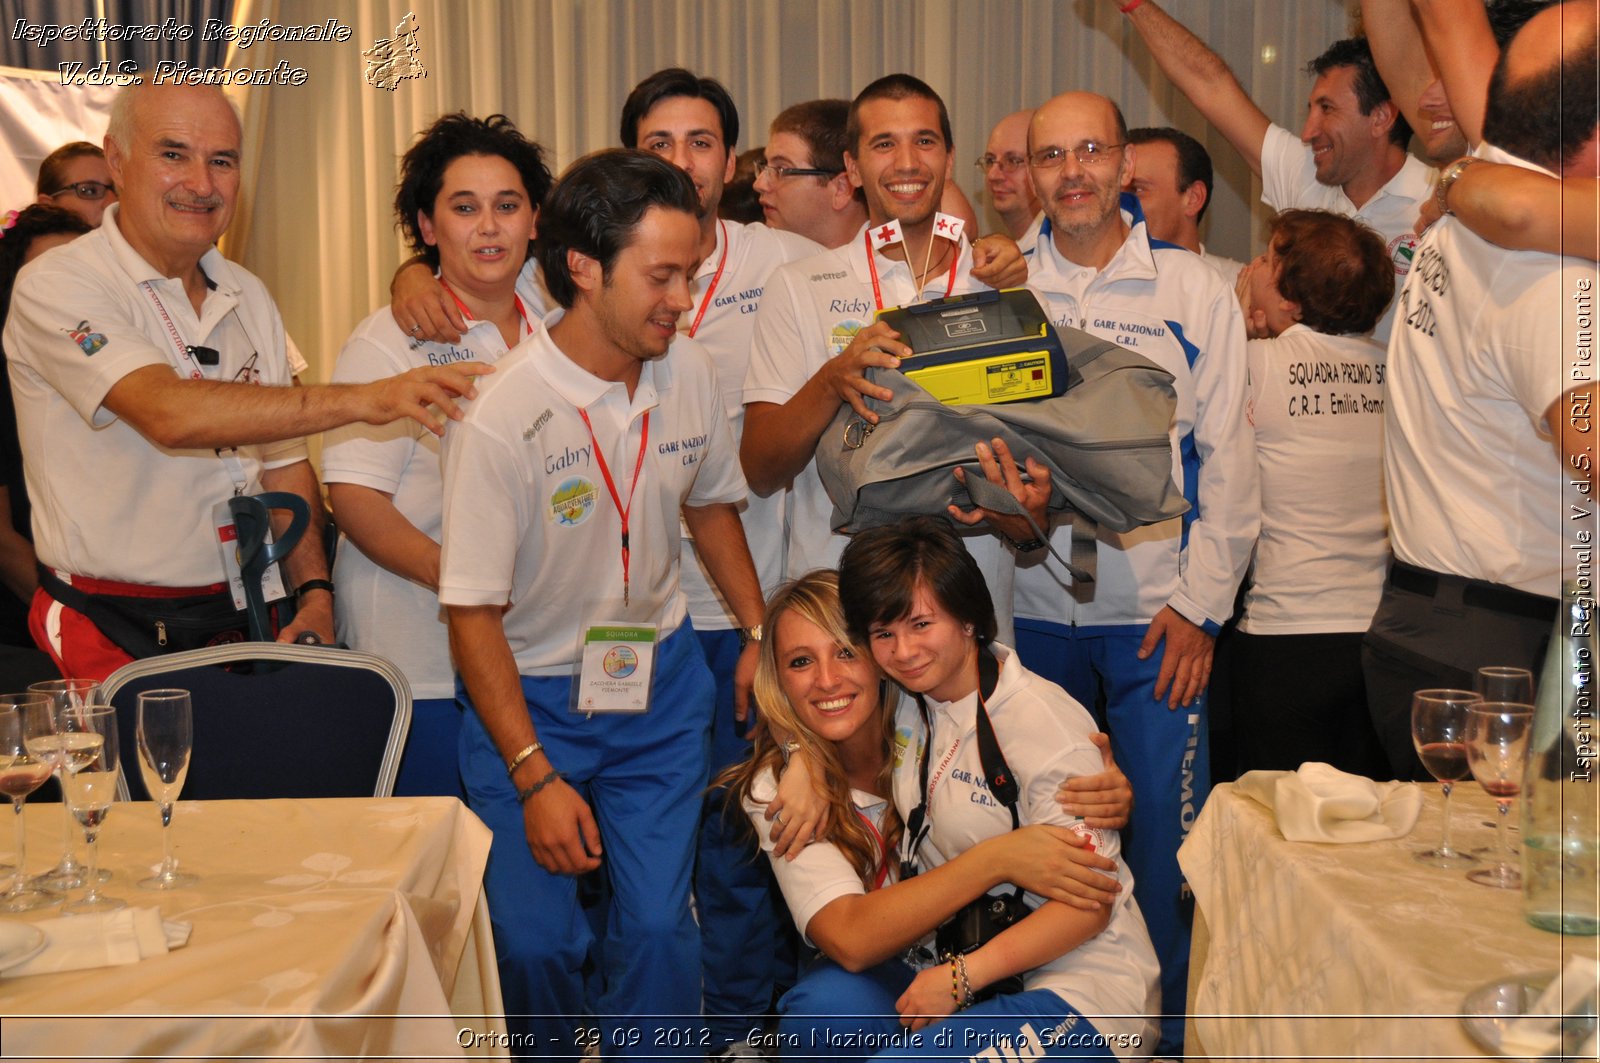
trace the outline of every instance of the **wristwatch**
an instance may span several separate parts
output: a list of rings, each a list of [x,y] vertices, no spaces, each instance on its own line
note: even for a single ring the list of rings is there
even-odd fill
[[[1435,189],[1435,200],[1441,215],[1454,216],[1455,212],[1448,207],[1448,194],[1450,189],[1468,166],[1483,161],[1475,156],[1464,156],[1448,165],[1443,171]]]
[[[753,642],[760,643],[763,637],[763,629],[761,623],[750,627],[742,627],[738,629],[741,650]]]

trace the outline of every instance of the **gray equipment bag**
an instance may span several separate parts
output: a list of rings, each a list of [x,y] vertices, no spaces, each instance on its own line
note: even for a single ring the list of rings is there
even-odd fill
[[[975,504],[999,511],[1022,512],[1010,494],[985,480],[975,454],[975,444],[1001,438],[1019,460],[1031,456],[1050,469],[1052,484],[1051,512],[1070,512],[1119,532],[1181,516],[1190,506],[1172,480],[1169,429],[1175,415],[1173,376],[1141,355],[1076,329],[1057,329],[1067,355],[1069,374],[1067,391],[1057,397],[993,405],[945,405],[896,370],[868,369],[869,380],[894,392],[889,402],[866,398],[866,405],[881,418],[875,427],[844,405],[818,443],[815,464],[834,506],[833,529],[845,535],[914,515],[944,514],[951,503],[965,509]],[[1094,579],[1077,548],[1082,543],[1092,560],[1093,532],[1081,535],[1074,529],[1074,565],[1062,559],[1080,582]],[[956,467],[965,467],[968,489],[953,476]]]

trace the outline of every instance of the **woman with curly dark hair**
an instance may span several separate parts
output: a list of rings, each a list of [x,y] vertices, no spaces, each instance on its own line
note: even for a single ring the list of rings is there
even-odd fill
[[[335,566],[337,631],[342,642],[398,662],[415,695],[412,726],[396,785],[396,794],[460,794],[455,743],[460,721],[446,631],[437,602],[442,506],[438,437],[418,427],[353,425],[328,433],[322,462],[333,512],[344,536]],[[529,252],[537,213],[552,183],[540,145],[525,138],[503,114],[481,119],[458,113],[438,118],[403,157],[395,204],[398,223],[412,249],[421,255],[469,322],[458,343],[430,343],[402,331],[386,305],[359,324],[342,349],[332,379],[337,383],[361,383],[421,366],[472,360],[493,363],[539,326],[538,301],[531,293],[519,295],[516,281]]]

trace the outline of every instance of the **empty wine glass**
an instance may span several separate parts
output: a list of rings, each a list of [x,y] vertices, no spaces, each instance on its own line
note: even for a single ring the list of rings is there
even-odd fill
[[[104,703],[99,683],[93,680],[70,678],[36,683],[28,687],[29,693],[41,693],[50,698],[59,720],[58,734],[44,740],[54,747],[49,754],[63,797],[62,801],[64,830],[62,856],[54,867],[35,879],[35,884],[54,890],[74,889],[84,885],[84,864],[74,856],[78,827],[65,798],[67,778],[84,762],[80,718],[67,713],[70,709]]]
[[[74,914],[110,911],[125,907],[125,901],[99,894],[98,855],[98,833],[115,798],[119,769],[119,752],[116,710],[109,706],[84,706],[68,712],[82,724],[79,734],[84,740],[80,747],[68,746],[68,756],[77,756],[81,750],[86,759],[75,772],[67,776],[67,803],[78,823],[82,826],[88,848],[85,876],[87,891],[84,896],[63,906],[63,912]]]
[[[1533,705],[1534,682],[1532,672],[1526,668],[1503,666],[1486,666],[1476,670],[1475,689],[1485,702],[1502,702]]]
[[[49,778],[52,763],[30,750],[34,738],[55,732],[55,727],[51,704],[47,696],[35,694],[0,695],[0,792],[10,797],[13,805],[16,840],[16,864],[11,887],[0,899],[0,911],[21,912],[60,903],[62,898],[59,894],[30,886],[26,877],[26,833],[23,816],[25,798]]]
[[[179,872],[171,841],[171,821],[175,802],[183,786],[190,761],[192,741],[191,693],[180,689],[159,689],[138,694],[137,703],[137,740],[142,780],[148,793],[161,807],[164,863],[156,874],[137,883],[140,887],[150,889],[173,889],[196,884],[198,876]]]
[[[1450,797],[1454,782],[1466,778],[1469,772],[1465,735],[1468,708],[1482,699],[1475,692],[1451,689],[1427,689],[1415,692],[1412,701],[1412,734],[1415,747],[1424,766],[1441,784],[1444,800],[1441,840],[1436,848],[1415,853],[1415,860],[1437,867],[1453,867],[1463,863],[1477,862],[1477,858],[1453,848],[1450,843]]]
[[[1520,790],[1528,756],[1533,711],[1531,705],[1505,702],[1481,702],[1469,708],[1466,735],[1467,753],[1471,772],[1480,784],[1497,801],[1500,847],[1499,860],[1495,866],[1474,870],[1467,875],[1468,880],[1492,887],[1510,889],[1520,888],[1523,878],[1509,859],[1511,854],[1506,826],[1511,804]]]

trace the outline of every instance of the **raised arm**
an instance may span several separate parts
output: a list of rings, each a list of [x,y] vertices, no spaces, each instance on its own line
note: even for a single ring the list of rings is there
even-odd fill
[[[1258,176],[1261,171],[1262,145],[1271,121],[1247,94],[1225,62],[1198,37],[1160,8],[1154,0],[1145,0],[1127,13],[1128,19],[1147,46],[1162,71],[1216,129],[1223,134]]]
[[[1489,24],[1483,0],[1412,0],[1424,40],[1438,70],[1456,122],[1467,143],[1474,146],[1481,141],[1487,102],[1488,84],[1499,55],[1499,48]]]
[[[1377,70],[1393,101],[1413,130],[1424,132],[1428,127],[1420,112],[1420,98],[1432,80],[1432,71],[1425,59],[1426,53],[1421,30],[1412,14],[1409,0],[1361,0],[1362,22]]]

